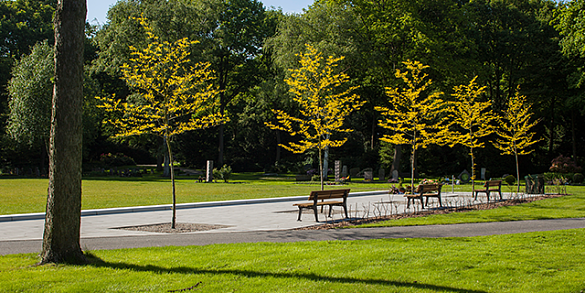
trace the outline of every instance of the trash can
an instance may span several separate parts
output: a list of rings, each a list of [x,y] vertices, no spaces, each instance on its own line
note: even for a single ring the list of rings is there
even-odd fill
[[[535,175],[531,175],[525,176],[526,188],[526,194],[544,194],[544,175],[542,174],[539,174]]]

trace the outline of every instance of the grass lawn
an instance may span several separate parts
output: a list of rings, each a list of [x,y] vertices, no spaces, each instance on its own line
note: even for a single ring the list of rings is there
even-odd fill
[[[526,220],[552,219],[561,218],[574,218],[585,217],[585,187],[575,187],[569,186],[567,191],[570,195],[542,200],[532,202],[514,206],[509,206],[488,210],[479,210],[446,214],[433,215],[415,218],[406,218],[356,226],[360,228],[375,227],[402,226],[425,225],[450,224],[467,223],[494,222]]]
[[[176,187],[177,203],[184,203],[277,197],[309,195],[310,191],[320,189],[319,183],[309,184],[295,184],[294,177],[290,178],[285,177],[273,178],[263,177],[259,174],[234,174],[234,179],[227,183],[196,183],[196,177],[181,177],[176,180]],[[135,206],[170,204],[172,200],[172,188],[170,180],[153,176],[138,178],[97,177],[89,178],[84,178],[82,185],[83,190],[82,209],[94,209]],[[24,179],[0,178],[0,214],[14,214],[40,212],[45,212],[48,179]],[[347,186],[354,191],[362,191],[388,189],[391,184],[377,184],[353,183]],[[332,189],[340,187],[326,186]]]
[[[579,292],[585,288],[585,229],[572,230],[464,238],[420,239],[388,239],[384,240],[238,244],[216,245],[197,247],[172,247],[101,251],[92,251],[94,264],[85,266],[67,265],[33,266],[39,259],[33,254],[0,256],[0,291],[7,292],[166,292],[194,287],[186,292]]]

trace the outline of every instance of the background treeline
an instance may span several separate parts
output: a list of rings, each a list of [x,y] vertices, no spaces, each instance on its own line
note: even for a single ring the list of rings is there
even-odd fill
[[[266,127],[264,122],[276,120],[271,109],[282,109],[291,114],[298,110],[291,101],[285,80],[290,69],[298,67],[298,55],[309,43],[327,56],[346,56],[339,68],[350,76],[352,85],[359,86],[358,94],[368,103],[350,117],[348,127],[354,129],[344,147],[332,149],[329,160],[339,159],[351,168],[397,169],[408,173],[408,148],[381,143],[379,139],[386,131],[378,126],[379,114],[373,107],[390,106],[384,88],[401,86],[394,73],[407,60],[416,60],[430,66],[426,72],[433,81],[434,90],[444,92],[446,98],[450,97],[454,86],[466,84],[477,75],[477,84],[488,87],[483,99],[492,102],[492,111],[501,112],[517,89],[534,104],[535,118],[541,120],[535,130],[540,141],[532,155],[521,157],[521,171],[534,174],[547,171],[556,156],[565,155],[582,165],[585,140],[585,97],[582,84],[585,79],[585,0],[563,3],[541,0],[341,0],[317,1],[302,14],[285,14],[277,10],[268,10],[256,0],[121,0],[108,11],[108,23],[100,26],[87,25],[86,58],[86,100],[84,114],[84,168],[98,167],[103,154],[123,153],[138,163],[162,163],[164,159],[164,141],[155,137],[144,136],[113,140],[109,138],[113,131],[100,123],[104,114],[96,107],[95,96],[115,96],[121,99],[132,98],[132,93],[121,78],[120,66],[130,59],[130,46],[141,48],[146,46],[147,36],[135,18],[144,16],[162,41],[173,41],[184,37],[201,42],[191,47],[191,62],[209,61],[214,72],[214,82],[222,91],[218,110],[231,118],[224,126],[178,135],[173,142],[177,160],[185,166],[200,168],[211,158],[218,167],[228,163],[235,171],[298,172],[306,163],[317,167],[315,153],[293,154],[277,146],[295,139],[288,134]],[[44,77],[39,67],[46,58],[52,58],[50,47],[53,41],[52,16],[57,0],[16,0],[0,2],[0,107],[1,118],[0,164],[5,172],[15,167],[46,169],[46,136],[43,126],[44,103],[33,103],[17,94],[33,87],[40,93],[28,94],[41,97],[50,88],[51,75]],[[436,176],[458,174],[471,165],[466,148],[432,146],[419,152],[417,157],[419,172]],[[502,156],[490,143],[476,153],[477,168],[487,168],[489,178],[515,171],[513,156]]]

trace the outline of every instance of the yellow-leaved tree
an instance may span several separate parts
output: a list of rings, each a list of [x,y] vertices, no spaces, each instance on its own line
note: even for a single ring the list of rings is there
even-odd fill
[[[429,93],[432,81],[423,70],[429,67],[418,61],[407,61],[402,63],[407,67],[405,71],[397,70],[395,76],[403,81],[406,85],[403,89],[387,87],[385,92],[390,98],[389,102],[393,107],[374,107],[385,118],[379,121],[379,126],[390,130],[390,134],[384,134],[381,140],[389,143],[401,145],[408,145],[412,146],[411,155],[411,184],[414,189],[414,176],[416,169],[416,151],[420,148],[425,148],[432,144],[444,144],[443,136],[448,126],[446,119],[442,114],[447,108],[440,96],[444,93],[435,91]]]
[[[173,136],[185,132],[214,126],[226,121],[225,117],[215,112],[218,91],[211,83],[211,71],[208,63],[199,63],[190,67],[189,51],[190,46],[197,43],[186,38],[180,39],[174,42],[160,41],[158,37],[153,34],[152,30],[144,18],[137,18],[148,36],[148,45],[145,49],[130,48],[132,57],[129,64],[124,64],[122,68],[123,78],[135,93],[125,101],[111,97],[96,97],[103,103],[99,106],[111,114],[104,122],[113,125],[116,131],[116,137],[146,134],[153,134],[163,138],[166,144],[171,165],[170,172],[171,176],[173,211],[171,226],[174,230],[176,222],[176,203],[173,161],[173,155],[171,147],[171,140]]]
[[[472,177],[471,175],[472,185],[472,190],[475,191],[475,161],[474,150],[485,146],[481,139],[495,132],[495,126],[492,124],[496,122],[496,117],[490,108],[492,104],[488,101],[482,102],[479,98],[484,92],[486,87],[479,87],[476,82],[477,77],[472,79],[468,85],[462,85],[454,87],[453,97],[457,100],[452,105],[449,116],[450,123],[458,128],[453,130],[448,134],[450,147],[459,144],[468,148],[471,159]]]
[[[342,127],[347,116],[352,112],[359,109],[365,102],[359,100],[359,96],[352,93],[357,87],[346,87],[345,84],[349,82],[349,76],[342,72],[336,73],[335,69],[339,61],[343,60],[343,57],[337,58],[331,57],[325,58],[312,45],[306,45],[307,53],[298,54],[301,66],[297,69],[292,69],[290,78],[285,80],[290,87],[290,91],[293,95],[293,100],[298,104],[301,117],[295,117],[281,110],[273,109],[278,121],[278,125],[269,122],[265,123],[269,128],[288,132],[293,136],[298,135],[303,138],[297,143],[291,141],[289,145],[279,144],[284,148],[295,153],[301,153],[314,148],[318,149],[319,159],[321,190],[323,190],[324,178],[322,151],[330,147],[340,147],[346,142],[347,138],[336,140],[330,137],[335,133],[347,133],[353,130]]]
[[[518,156],[530,154],[533,150],[528,150],[528,148],[540,140],[534,138],[535,133],[529,130],[539,122],[539,120],[530,121],[533,114],[531,110],[532,105],[526,102],[526,96],[520,95],[517,89],[515,96],[509,99],[507,108],[499,120],[500,128],[496,131],[499,137],[493,144],[497,148],[502,151],[501,154],[512,155],[515,157],[517,180],[517,194],[520,189],[519,180],[520,182],[519,171]]]

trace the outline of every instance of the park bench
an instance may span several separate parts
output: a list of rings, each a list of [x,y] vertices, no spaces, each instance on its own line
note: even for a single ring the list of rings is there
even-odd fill
[[[312,191],[308,199],[309,203],[299,203],[295,204],[299,209],[298,221],[301,221],[302,209],[310,209],[314,210],[315,219],[318,223],[318,214],[317,209],[320,205],[322,207],[328,204],[329,208],[329,217],[331,217],[332,206],[342,206],[344,210],[346,219],[348,218],[347,205],[347,198],[351,189],[342,189],[340,190],[332,190]]]
[[[442,208],[441,195],[442,184],[420,184],[414,193],[403,195],[408,198],[407,207],[408,209],[412,200],[413,204],[415,199],[419,199],[421,203],[421,207],[424,208],[425,204],[423,202],[423,197],[426,197],[426,205],[428,205],[428,197],[437,197]]]
[[[481,193],[486,193],[488,203],[489,201],[490,193],[493,192],[498,192],[500,197],[500,201],[502,199],[501,186],[502,181],[500,180],[492,180],[490,181],[486,181],[483,186],[485,188],[481,189],[477,189],[473,192],[475,192],[475,198],[473,199],[477,200],[478,193],[483,192]]]

